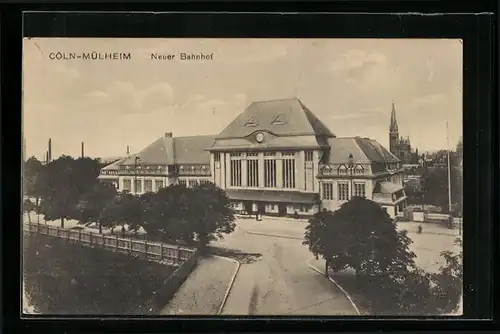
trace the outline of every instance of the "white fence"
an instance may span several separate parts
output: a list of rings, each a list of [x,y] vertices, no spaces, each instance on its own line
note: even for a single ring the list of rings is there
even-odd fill
[[[110,236],[79,230],[66,229],[52,226],[33,223],[27,223],[23,224],[24,230],[33,233],[38,233],[90,245],[92,246],[113,249],[119,251],[144,255],[145,257],[158,260],[164,260],[176,264],[180,264],[190,259],[196,253],[196,249],[185,247],[144,240],[139,240],[131,238],[121,238],[117,236]]]

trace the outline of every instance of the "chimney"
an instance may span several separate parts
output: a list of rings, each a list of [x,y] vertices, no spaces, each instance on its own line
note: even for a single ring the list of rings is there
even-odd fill
[[[48,145],[48,149],[47,162],[50,162],[52,159],[51,138],[49,138]]]
[[[172,132],[166,132],[165,135],[165,137],[170,138],[172,138],[173,134]]]
[[[127,147],[127,156],[130,155],[130,152],[128,144]]]
[[[48,163],[49,163],[49,155],[48,151],[46,151],[45,158],[45,162]]]
[[[81,158],[84,158],[85,154],[84,156],[84,142],[82,142],[81,145]]]

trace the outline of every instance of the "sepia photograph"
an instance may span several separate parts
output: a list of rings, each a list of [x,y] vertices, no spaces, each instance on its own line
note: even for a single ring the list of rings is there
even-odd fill
[[[215,316],[462,316],[463,291],[463,135],[463,44],[461,39],[211,39],[189,38],[24,38],[23,43],[22,150],[22,315]]]

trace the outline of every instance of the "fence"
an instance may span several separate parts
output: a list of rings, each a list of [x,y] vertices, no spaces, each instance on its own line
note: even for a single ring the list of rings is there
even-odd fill
[[[32,233],[37,233],[56,237],[97,247],[101,247],[124,252],[143,255],[148,259],[165,260],[173,264],[181,264],[193,258],[196,253],[196,249],[143,240],[139,240],[131,238],[121,238],[117,236],[110,236],[77,230],[66,229],[54,226],[30,223],[23,224],[25,230]]]

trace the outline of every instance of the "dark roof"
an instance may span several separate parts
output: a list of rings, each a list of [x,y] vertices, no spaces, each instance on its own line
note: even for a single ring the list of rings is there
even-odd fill
[[[376,185],[374,189],[374,193],[388,194],[392,194],[403,189],[404,189],[402,185],[393,183],[388,181],[381,181],[376,184]]]
[[[126,158],[122,158],[102,168],[102,170],[118,170],[120,165],[121,165]]]
[[[182,137],[178,137],[174,138],[174,155],[176,164],[206,164],[210,163],[210,152],[206,150],[213,145],[215,136],[213,135],[204,135],[202,136]]]
[[[346,163],[348,159],[349,154],[352,154],[356,163],[393,163],[401,161],[396,156],[391,153],[375,140],[367,138],[352,137],[350,138],[329,138],[328,142],[330,147],[329,163]]]
[[[217,138],[243,138],[257,131],[268,131],[276,135],[310,135],[334,137],[333,133],[308,109],[304,105],[299,99],[295,98],[278,100],[254,102],[221,132]]]
[[[211,135],[205,135],[203,136],[177,137],[170,137],[162,136],[137,154],[126,159],[119,164],[125,165],[135,165],[135,156],[140,157],[139,164],[162,165],[187,164],[208,164],[210,161],[210,154],[206,149],[212,147],[215,136]]]
[[[173,137],[168,137],[162,136],[156,140],[148,146],[135,155],[128,158],[121,163],[123,165],[135,165],[135,157],[139,157],[138,164],[163,165],[170,165],[174,164],[173,141]]]
[[[319,195],[315,193],[303,193],[296,191],[280,191],[258,190],[251,190],[245,189],[239,190],[231,189],[227,189],[226,192],[228,196],[231,200],[251,201],[260,202],[291,203],[312,204],[319,202]]]

